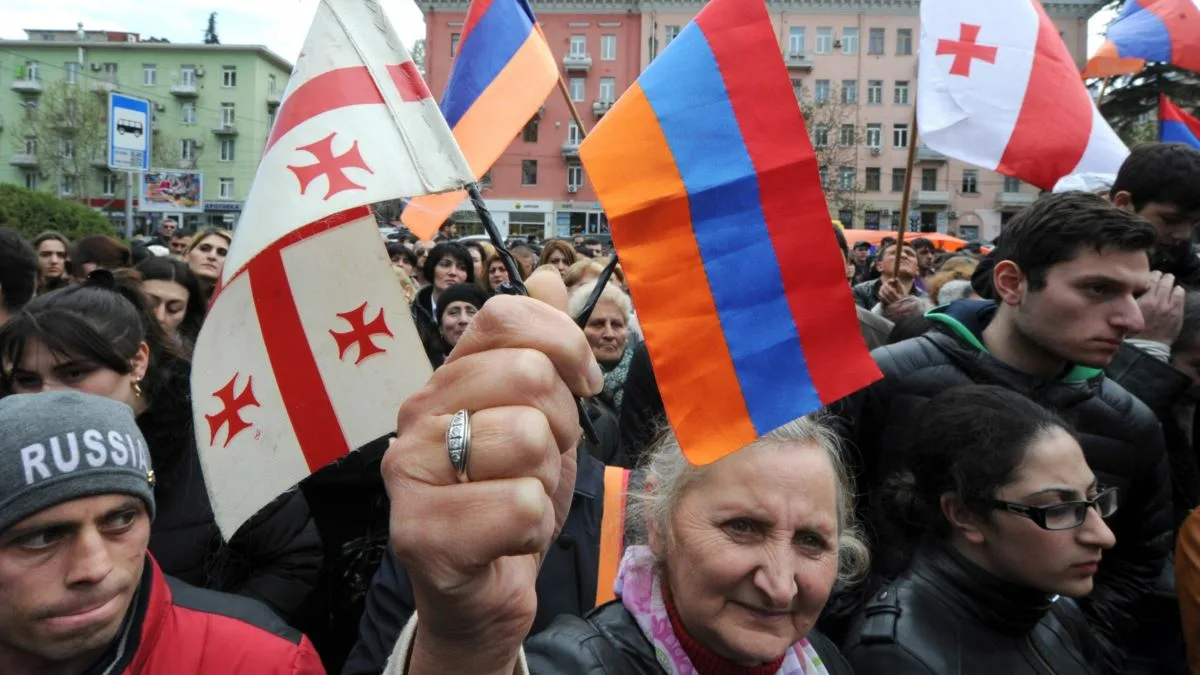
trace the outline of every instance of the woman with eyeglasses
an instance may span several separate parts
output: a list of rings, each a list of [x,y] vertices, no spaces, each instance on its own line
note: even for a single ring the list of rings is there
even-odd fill
[[[1108,672],[1084,615],[1074,599],[1089,595],[1102,553],[1116,542],[1104,520],[1117,509],[1117,491],[1099,485],[1070,429],[1056,415],[1027,398],[1004,388],[974,385],[950,390],[932,399],[920,414],[900,472],[883,490],[880,523],[887,550],[913,551],[907,570],[886,587],[876,590],[855,619],[843,651],[857,674],[1090,675]]]

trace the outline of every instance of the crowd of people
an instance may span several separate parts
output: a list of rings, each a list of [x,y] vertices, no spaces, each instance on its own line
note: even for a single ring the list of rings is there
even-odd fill
[[[0,227],[0,662],[5,673],[437,673],[960,674],[1179,674],[1200,671],[1200,486],[1200,261],[1191,242],[1200,224],[1200,152],[1178,144],[1140,145],[1102,190],[1047,193],[1007,223],[994,245],[944,252],[919,234],[851,247],[835,228],[862,335],[884,378],[707,466],[691,465],[671,431],[646,341],[621,267],[598,289],[612,252],[596,238],[506,242],[516,267],[486,241],[459,237],[451,225],[429,243],[405,234],[383,242],[434,374],[424,391],[400,407],[396,433],[375,440],[280,495],[227,540],[215,524],[192,424],[191,354],[234,235],[218,228],[186,233],[166,219],[152,240],[127,244],[103,234],[72,241],[50,230],[28,240]],[[470,419],[465,452],[455,456],[447,425]],[[594,435],[583,436],[577,396]],[[516,281],[533,297],[513,295]]]

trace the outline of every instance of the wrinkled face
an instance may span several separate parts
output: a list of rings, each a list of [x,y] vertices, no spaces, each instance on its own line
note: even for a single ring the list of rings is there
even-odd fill
[[[177,282],[153,279],[143,281],[143,290],[149,300],[151,308],[157,321],[167,333],[171,334],[175,333],[186,314],[190,294],[187,288]]]
[[[1047,271],[1045,287],[1037,291],[1028,291],[1028,279],[1021,283],[1023,296],[1016,321],[1018,331],[1040,348],[1066,362],[1102,369],[1110,363],[1125,337],[1143,331],[1145,324],[1136,300],[1146,289],[1149,282],[1149,263],[1145,252],[1084,249],[1075,259],[1055,265]]]
[[[67,256],[66,246],[60,241],[56,239],[48,239],[39,244],[37,250],[38,263],[41,276],[45,279],[57,280],[64,275]]]
[[[994,511],[989,519],[980,524],[981,550],[987,561],[987,567],[996,575],[1020,585],[1070,597],[1082,597],[1091,592],[1095,573],[1103,551],[1114,546],[1115,537],[1094,508],[1089,510],[1085,523],[1076,529],[1053,531],[1045,530],[1026,517],[1002,511]],[[1077,501],[1095,498],[1098,491],[1095,476],[1086,463],[1081,447],[1066,431],[1056,428],[1039,437],[1027,450],[1025,458],[1017,471],[1017,480],[999,489],[994,499],[1037,507],[1047,507],[1066,501]]]
[[[563,276],[572,263],[568,258],[566,254],[560,250],[554,250],[547,259],[547,264],[552,266]]]
[[[144,503],[138,498],[122,495],[102,495],[69,501],[37,513],[0,534],[0,662],[11,663],[15,661],[42,665],[79,662],[74,672],[80,672],[105,651],[117,635],[140,581],[151,527]]]
[[[439,328],[443,338],[447,345],[453,348],[473,321],[478,310],[473,304],[463,301],[457,301],[450,304],[445,311]]]
[[[193,274],[202,279],[212,282],[220,277],[228,250],[229,244],[223,237],[216,235],[207,236],[194,248],[188,253],[187,262]]]
[[[1135,214],[1150,222],[1154,227],[1158,235],[1156,248],[1161,251],[1171,250],[1191,240],[1192,235],[1200,225],[1200,213],[1193,212],[1189,213],[1172,204],[1154,202],[1150,202]]]
[[[509,281],[509,276],[506,267],[502,261],[496,260],[491,263],[488,270],[488,283],[492,289],[497,289],[503,283]]]
[[[163,238],[170,239],[176,230],[177,225],[175,221],[171,220],[165,220],[160,224],[159,231]]]
[[[775,443],[750,446],[709,465],[699,479],[690,484],[671,516],[671,532],[665,543],[652,534],[651,542],[657,553],[665,546],[667,580],[681,620],[692,638],[742,666],[774,661],[812,629],[829,596],[838,572],[837,486],[827,453],[815,444]]]
[[[876,263],[876,268],[884,278],[891,278],[895,269],[896,255],[901,255],[900,278],[906,280],[910,280],[920,275],[916,253],[911,247],[905,246],[901,248],[896,246],[889,246]]]
[[[601,365],[612,366],[620,361],[626,348],[628,333],[623,312],[617,304],[610,300],[601,299],[597,304],[584,330],[595,357]]]
[[[37,340],[31,340],[26,346],[20,363],[13,366],[10,379],[13,393],[33,393],[69,389],[121,401],[134,408],[136,398],[132,384],[144,378],[148,362],[148,348],[144,343],[131,361],[131,373],[121,374],[109,368],[80,357],[55,354]]]
[[[434,278],[432,282],[438,294],[451,286],[467,281],[467,269],[459,259],[451,255],[445,255],[438,263],[434,270]]]
[[[482,278],[483,274],[483,262],[481,254],[478,249],[472,247],[468,249],[473,265],[474,278],[477,280]]]

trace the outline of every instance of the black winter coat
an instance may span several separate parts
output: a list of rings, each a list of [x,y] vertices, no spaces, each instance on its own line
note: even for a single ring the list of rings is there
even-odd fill
[[[908,571],[874,596],[856,618],[842,651],[856,673],[865,675],[1098,675],[1106,672],[1099,646],[1090,633],[1086,618],[1074,601],[1063,597],[1054,602],[1044,593],[1010,584],[994,577],[951,550],[941,547],[919,553]]]
[[[1077,367],[1059,380],[1048,381],[1018,372],[986,352],[979,337],[995,313],[995,302],[959,301],[927,315],[941,330],[871,352],[885,378],[834,405],[842,437],[857,451],[856,472],[865,494],[881,484],[900,464],[898,453],[921,406],[934,396],[956,386],[974,383],[1005,386],[1057,412],[1072,424],[1079,437],[1088,463],[1103,485],[1119,487],[1122,507],[1108,522],[1116,535],[1117,545],[1103,558],[1093,594],[1081,602],[1092,623],[1117,644],[1116,637],[1133,635],[1138,619],[1133,610],[1139,599],[1150,591],[1164,565],[1172,534],[1171,495],[1167,460],[1161,429],[1151,410],[1099,370]],[[887,568],[887,550],[877,553],[877,571],[887,579],[902,570]],[[1115,664],[1119,657],[1117,648],[1108,651]]]
[[[434,312],[432,296],[433,286],[427,286],[418,292],[411,305],[411,312],[419,335],[431,364],[436,369],[442,365],[449,351],[441,337]]]
[[[654,648],[644,635],[633,617],[618,600],[597,608],[585,618],[574,616],[560,616],[549,628],[526,641],[525,653],[530,675],[661,675],[666,672],[656,659]],[[827,639],[814,631],[807,637],[831,675],[852,675],[852,671],[834,645]],[[860,675],[870,675],[870,671],[860,671]]]

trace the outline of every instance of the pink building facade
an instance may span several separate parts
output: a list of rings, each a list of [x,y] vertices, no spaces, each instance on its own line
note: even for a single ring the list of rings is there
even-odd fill
[[[912,139],[920,33],[918,0],[769,0],[768,6],[797,95],[809,105],[834,111],[831,118],[815,112],[809,130],[825,166],[832,215],[849,227],[892,230],[899,223],[908,144]],[[696,0],[541,0],[533,3],[586,126],[593,124],[705,4]],[[576,132],[563,97],[555,91],[537,122],[537,133],[518,136],[494,169],[485,197],[511,233],[534,233],[546,237],[605,231],[606,221],[578,161]],[[947,158],[918,144],[910,212],[925,230],[955,234],[970,239],[992,240],[1010,217],[1035,199],[1039,190],[999,174]],[[425,0],[427,39],[426,73],[435,95],[444,89],[468,2],[454,0]],[[1042,0],[1080,66],[1086,57],[1088,19],[1105,4],[1103,0]],[[532,180],[530,162],[536,162],[536,180]]]

